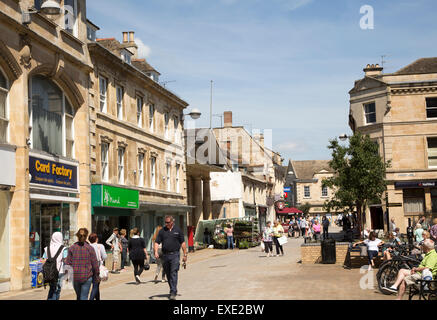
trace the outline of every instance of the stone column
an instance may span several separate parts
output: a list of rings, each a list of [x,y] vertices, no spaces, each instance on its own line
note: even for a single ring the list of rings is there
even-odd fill
[[[202,194],[201,189],[202,187],[201,182],[201,178],[199,175],[198,177],[194,177],[193,186],[194,184],[193,192],[193,196],[194,204],[192,204],[196,207],[193,209],[194,214],[193,215],[194,220],[193,222],[193,226],[197,227],[197,224],[201,217],[202,213],[203,206],[202,203]]]
[[[425,188],[424,193],[425,191],[425,212],[426,216],[431,216],[432,212],[432,206],[431,193],[430,188]]]
[[[208,178],[203,178],[203,219],[206,220],[212,219],[212,205],[211,201],[210,184],[210,177],[206,177]]]
[[[193,206],[194,204],[193,195],[194,197],[194,185],[193,180],[191,176],[187,176],[187,201],[189,206]],[[189,218],[188,225],[193,226],[194,224],[194,209],[192,209],[189,213]]]

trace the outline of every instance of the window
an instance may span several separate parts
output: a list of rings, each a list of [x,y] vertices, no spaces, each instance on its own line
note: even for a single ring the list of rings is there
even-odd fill
[[[436,118],[437,116],[437,97],[433,98],[426,98],[426,108],[427,118]]]
[[[121,57],[123,61],[129,64],[131,64],[131,54],[125,50],[124,49],[121,53]]]
[[[167,175],[166,179],[167,185],[167,191],[171,191],[171,184],[170,177],[171,167],[170,163],[167,163],[166,166],[166,171]]]
[[[6,143],[8,140],[8,124],[9,126],[8,115],[7,101],[8,95],[8,84],[6,78],[2,73],[0,70],[0,143]]]
[[[364,104],[365,117],[366,119],[366,124],[375,123],[376,123],[376,110],[375,103]]]
[[[179,143],[180,142],[179,137],[180,137],[179,135],[178,124],[179,126],[179,121],[178,117],[174,117],[174,139],[176,143]]]
[[[144,185],[144,172],[143,167],[144,159],[144,155],[143,153],[139,153],[138,158],[138,177],[139,181],[138,183],[139,187],[143,187]]]
[[[119,86],[116,86],[116,91],[117,109],[117,117],[119,120],[123,120],[123,94],[124,92],[123,87]]]
[[[156,188],[156,159],[157,158],[153,157],[151,159],[151,188],[154,189]]]
[[[304,186],[304,197],[306,198],[310,198],[310,186]]]
[[[141,97],[137,97],[137,125],[140,127],[142,127],[142,121],[143,103],[143,99]]]
[[[124,161],[125,149],[123,148],[119,148],[118,151],[118,180],[119,184],[124,184]]]
[[[64,18],[64,29],[75,36],[77,36],[77,0],[64,0],[64,11],[65,9]]]
[[[31,143],[33,149],[44,151],[53,154],[74,158],[74,119],[75,111],[61,90],[50,80],[42,76],[38,75],[31,78],[29,84],[29,88],[31,100],[29,104],[29,120]]]
[[[407,214],[411,214],[424,213],[424,203],[425,199],[424,194],[424,189],[403,189],[403,199],[404,213]]]
[[[88,24],[87,25],[87,39],[91,41],[96,41],[96,35],[97,29],[92,26]]]
[[[107,94],[107,82],[106,78],[102,77],[100,77],[99,80],[100,99],[100,111],[106,113],[107,113],[107,102],[106,98]]]
[[[326,187],[322,187],[322,197],[328,197],[328,188]]]
[[[150,104],[152,105],[149,105],[149,128],[152,133],[154,130],[154,118],[155,108],[154,104]]]
[[[108,164],[108,160],[109,144],[107,143],[102,143],[101,146],[101,168],[102,180],[106,182],[110,179],[108,179],[109,173]]]
[[[437,167],[437,137],[432,137],[434,138],[427,138],[428,148],[428,167],[432,168],[433,167]]]
[[[180,193],[180,183],[179,176],[180,166],[178,163],[176,166],[176,182],[175,180],[176,188],[176,193]]]
[[[165,126],[164,138],[167,139],[169,138],[169,127],[168,129],[169,125],[169,115],[170,114],[166,113],[164,114]]]

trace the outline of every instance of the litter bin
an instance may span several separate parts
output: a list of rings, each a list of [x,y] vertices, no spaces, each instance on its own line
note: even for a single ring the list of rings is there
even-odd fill
[[[336,262],[336,247],[335,240],[333,239],[326,239],[321,242],[322,263],[325,264],[335,264]]]

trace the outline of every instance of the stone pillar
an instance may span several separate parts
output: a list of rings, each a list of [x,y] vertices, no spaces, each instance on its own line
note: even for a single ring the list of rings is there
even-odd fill
[[[425,213],[427,217],[432,215],[432,206],[431,193],[430,188],[425,188],[424,193],[425,191]]]
[[[210,177],[208,177],[203,179],[203,219],[206,220],[212,219],[212,205],[211,201],[210,184]]]
[[[194,185],[193,180],[191,176],[187,176],[187,201],[189,206],[194,206]],[[194,215],[195,211],[193,208],[189,213],[189,218],[188,225],[193,226],[194,224]]]
[[[194,220],[193,222],[193,226],[197,227],[197,224],[201,217],[202,213],[203,206],[202,203],[202,197],[201,186],[202,188],[201,182],[201,178],[200,176],[198,177],[194,177],[193,186],[194,184],[193,192],[193,196],[194,204],[192,204],[196,207],[193,209],[194,214],[193,215]]]

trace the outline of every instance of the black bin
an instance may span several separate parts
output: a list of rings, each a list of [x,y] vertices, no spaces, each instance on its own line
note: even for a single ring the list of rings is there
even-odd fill
[[[335,264],[336,262],[336,247],[335,240],[333,239],[326,239],[321,242],[322,263],[325,264]]]

